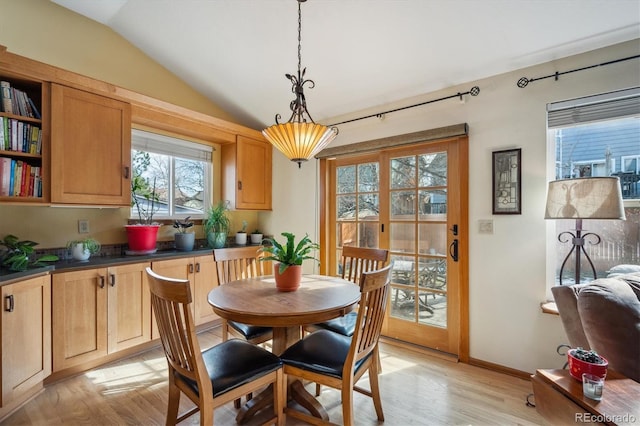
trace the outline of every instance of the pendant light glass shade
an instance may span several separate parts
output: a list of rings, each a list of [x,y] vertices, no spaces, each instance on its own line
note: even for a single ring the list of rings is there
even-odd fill
[[[275,124],[263,130],[262,132],[266,139],[292,161],[297,162],[300,166],[303,161],[305,161],[312,157],[333,141],[337,134],[337,128],[329,128],[325,126],[311,122],[295,122],[291,121],[286,123]]]

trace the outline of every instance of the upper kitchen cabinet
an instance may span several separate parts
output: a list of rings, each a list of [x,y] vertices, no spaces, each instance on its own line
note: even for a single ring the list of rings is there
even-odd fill
[[[131,142],[131,108],[129,103],[57,84],[51,84],[51,203],[63,204],[130,206]]]
[[[265,141],[238,135],[235,143],[222,145],[221,151],[221,157],[223,173],[223,198],[231,201],[231,209],[242,210],[272,210],[272,145]]]

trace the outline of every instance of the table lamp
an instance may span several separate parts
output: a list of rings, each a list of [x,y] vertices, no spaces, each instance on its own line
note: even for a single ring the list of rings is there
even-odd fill
[[[580,274],[581,252],[585,256],[591,267],[595,279],[597,278],[594,265],[584,247],[586,237],[591,237],[594,241],[589,243],[596,245],[600,243],[601,239],[597,234],[589,232],[583,234],[582,219],[613,219],[626,220],[620,184],[618,177],[586,177],[580,178],[558,180],[549,182],[545,215],[545,219],[576,219],[575,233],[568,231],[563,232],[558,235],[558,240],[563,243],[571,241],[573,246],[562,263],[559,276],[561,286],[564,268],[571,254],[575,252],[575,283],[580,284]]]

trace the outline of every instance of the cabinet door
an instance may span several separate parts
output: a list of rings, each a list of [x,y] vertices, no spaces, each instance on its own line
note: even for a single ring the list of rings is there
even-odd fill
[[[111,353],[147,342],[151,340],[151,314],[150,295],[145,268],[151,263],[141,263],[137,264],[109,267],[107,273],[108,299],[108,352]]]
[[[51,285],[50,276],[46,275],[1,287],[3,306],[1,318],[2,345],[1,372],[2,383],[1,406],[5,406],[22,395],[31,388],[42,382],[51,372]]]
[[[194,287],[194,317],[196,325],[202,324],[219,319],[219,316],[215,314],[208,302],[208,293],[214,288],[218,286],[216,269],[212,254],[195,257],[194,262],[195,266]]]
[[[222,145],[223,180],[224,198],[230,200],[234,209],[261,210],[271,210],[272,206],[272,146],[267,142],[238,135],[236,144]]]
[[[162,276],[173,278],[190,280],[190,286],[192,297],[194,297],[194,282],[193,278],[195,269],[193,257],[187,257],[185,258],[172,259],[152,262],[152,270]],[[158,333],[157,326],[155,320],[155,316],[152,315],[152,339],[156,339],[160,337]]]
[[[52,303],[53,357],[53,368],[54,372],[86,362],[107,355],[107,272],[105,268],[80,271],[67,272],[53,275]]]
[[[131,129],[131,112],[129,104],[113,99],[55,84],[52,84],[51,123],[51,203],[130,206]]]

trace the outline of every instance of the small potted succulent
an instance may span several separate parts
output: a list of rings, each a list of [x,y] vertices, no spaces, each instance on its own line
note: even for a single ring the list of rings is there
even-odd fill
[[[266,253],[265,257],[261,258],[261,262],[270,260],[274,261],[274,275],[276,283],[276,288],[280,291],[294,291],[299,287],[302,276],[302,264],[304,260],[309,259],[319,262],[312,252],[319,249],[319,245],[311,241],[307,234],[296,244],[294,234],[285,232],[280,235],[286,237],[286,244],[282,245],[273,238],[268,238],[264,240],[266,244],[259,249],[259,252]]]
[[[604,379],[607,373],[608,361],[603,357],[592,350],[586,350],[580,347],[571,349],[567,352],[569,372],[572,377],[582,382],[582,374],[587,373]]]
[[[195,233],[188,231],[195,224],[190,220],[190,216],[188,216],[182,220],[175,220],[173,226],[175,228],[178,230],[174,235],[175,245],[176,249],[182,251],[192,251],[194,247],[195,239]]]
[[[101,247],[100,243],[96,240],[90,237],[82,239],[69,241],[66,246],[71,253],[73,259],[81,261],[85,261],[89,259],[91,255],[98,253],[100,251]]]
[[[263,237],[263,233],[258,229],[256,229],[250,234],[250,238],[251,244],[262,244]]]
[[[248,224],[247,221],[242,221],[242,229],[236,233],[235,240],[236,244],[239,245],[246,245],[247,243],[247,237],[246,228]]]

